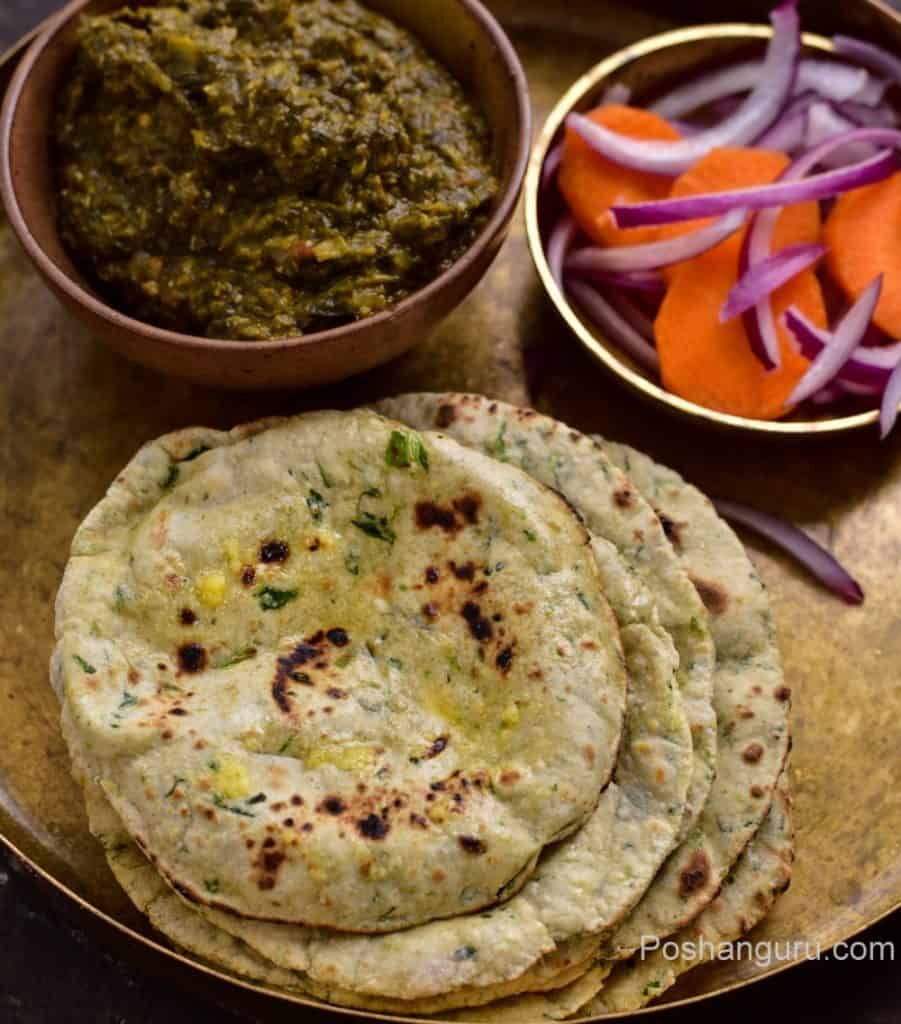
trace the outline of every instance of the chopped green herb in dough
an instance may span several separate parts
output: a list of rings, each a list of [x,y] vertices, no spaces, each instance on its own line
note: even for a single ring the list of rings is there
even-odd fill
[[[266,586],[257,592],[257,596],[260,606],[264,610],[276,610],[281,608],[295,599],[298,595],[298,590],[294,589],[281,589],[269,586]]]

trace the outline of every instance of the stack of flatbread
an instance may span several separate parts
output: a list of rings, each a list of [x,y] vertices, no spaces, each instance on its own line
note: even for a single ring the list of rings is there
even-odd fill
[[[475,1021],[564,1019],[637,1009],[760,920],[789,881],[792,855],[790,804],[785,782],[789,706],[765,590],[738,540],[697,490],[635,450],[582,434],[540,414],[471,395],[413,393],[366,409],[264,421],[226,432],[190,428],[143,447],[78,531],[57,603],[57,645],[51,667],[75,774],[84,788],[90,821],[118,881],[156,928],[183,950],[245,978],[331,1003],[382,1012]]]

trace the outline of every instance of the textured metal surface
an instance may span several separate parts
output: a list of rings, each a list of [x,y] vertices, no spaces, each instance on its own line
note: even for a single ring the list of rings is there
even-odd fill
[[[861,929],[898,905],[901,894],[901,577],[901,436],[881,447],[869,431],[816,443],[725,435],[674,419],[638,401],[603,374],[566,331],[547,299],[530,265],[520,218],[501,257],[482,285],[434,337],[391,366],[322,393],[227,397],[157,376],[120,359],[87,338],[46,293],[5,229],[0,232],[0,575],[0,833],[55,881],[137,934],[150,934],[113,884],[97,845],[90,839],[58,730],[56,701],[48,687],[46,664],[52,642],[52,604],[73,531],[115,473],[146,438],[193,422],[227,426],[255,416],[325,405],[345,405],[410,388],[474,389],[516,402],[531,402],[579,427],[628,441],[678,468],[709,492],[750,502],[793,519],[827,542],[854,572],[868,592],[865,606],[852,609],[817,590],[793,567],[769,550],[752,551],[770,587],[794,700],[793,782],[796,794],[798,858],[794,883],[754,938],[829,944]],[[547,5],[519,3],[501,7],[530,74],[538,123],[569,84],[605,53],[637,37],[672,26],[664,17],[605,3],[572,4],[572,19],[554,32]],[[745,959],[690,972],[670,997],[677,999],[714,992],[768,972]],[[261,1007],[246,988],[231,1001]],[[197,984],[213,990],[222,983],[196,975]]]

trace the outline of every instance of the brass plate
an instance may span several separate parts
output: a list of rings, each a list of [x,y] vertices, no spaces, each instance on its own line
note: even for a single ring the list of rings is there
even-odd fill
[[[88,830],[57,726],[58,710],[47,681],[53,602],[74,530],[117,472],[145,439],[195,422],[226,427],[265,414],[356,403],[411,388],[473,390],[538,407],[577,426],[632,443],[675,467],[712,494],[743,500],[794,520],[831,546],[868,592],[865,605],[854,609],[815,588],[803,574],[771,550],[753,547],[753,555],[770,588],[794,701],[793,784],[796,796],[798,857],[793,885],[754,937],[779,942],[806,941],[823,949],[859,931],[901,905],[901,629],[901,434],[883,446],[869,430],[807,442],[717,432],[641,403],[600,371],[558,318],[532,269],[521,217],[497,263],[481,286],[432,338],[390,366],[322,392],[262,396],[220,395],[161,377],[124,361],[86,336],[46,292],[4,226],[0,230],[0,552],[4,583],[0,597],[0,840],[84,912],[101,939],[214,998],[273,1020],[297,1016],[296,1000],[273,995],[173,953],[149,931],[121,894]],[[529,72],[538,124],[573,80],[607,52],[674,24],[652,10],[605,0],[553,3],[496,0]],[[666,999],[670,1003],[704,997],[755,980],[799,961],[798,956],[765,968],[746,960],[721,962],[688,973]],[[889,9],[863,2],[847,6],[877,38]],[[336,1020],[339,1011],[305,1011],[305,1019]],[[836,16],[831,4],[823,4],[823,19]]]

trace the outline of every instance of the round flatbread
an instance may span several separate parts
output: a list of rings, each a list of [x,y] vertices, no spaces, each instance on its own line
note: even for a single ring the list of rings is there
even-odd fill
[[[601,936],[590,933],[613,925],[631,906],[641,891],[634,879],[647,877],[646,861],[661,862],[677,834],[691,769],[690,736],[668,665],[649,672],[642,661],[655,652],[655,637],[645,626],[630,626],[623,633],[627,658],[636,670],[631,675],[622,750],[615,777],[583,829],[545,854],[538,870],[514,898],[491,911],[432,923],[385,936],[345,936],[281,924],[241,920],[237,916],[180,902],[177,914],[171,899],[157,905],[150,918],[179,945],[188,934],[195,950],[209,928],[205,958],[214,960],[221,949],[233,958],[235,946],[215,933],[222,932],[280,970],[292,970],[292,987],[300,985],[316,997],[362,1008],[412,1014],[435,1013],[454,1007],[479,1005],[505,997],[567,983],[573,966],[586,970],[597,957]],[[118,849],[132,870],[124,874],[118,861],[111,865],[128,893],[141,905],[141,875],[134,873],[134,859],[121,851],[133,845],[86,766],[78,738],[70,735],[68,716],[64,710],[63,727],[88,798],[91,826],[108,851]],[[204,918],[202,925],[181,920],[185,917]]]
[[[715,779],[699,822],[670,858],[636,908],[611,937],[603,953],[610,958],[629,957],[649,937],[669,936],[694,918],[713,900],[728,872],[767,815],[790,744],[788,716],[790,692],[785,683],[766,590],[740,541],[704,495],[674,472],[631,448],[598,439],[608,456],[629,478],[666,524],[674,551],[707,607],[717,655],[713,700],[719,729]]]
[[[580,1012],[601,989],[613,965],[593,963],[590,967],[564,986],[547,991],[535,992],[500,1000],[484,1005],[441,1015],[442,1019],[484,1024],[540,1024],[549,1020],[564,1020],[576,1016],[583,1016]]]
[[[683,837],[691,830],[701,813],[712,783],[716,751],[716,721],[712,706],[713,647],[704,606],[673,551],[662,522],[627,477],[592,439],[551,418],[479,395],[414,393],[382,400],[377,409],[420,430],[438,429],[471,448],[483,451],[502,462],[518,466],[543,483],[564,494],[581,515],[591,535],[607,595],[621,626],[639,622],[671,638],[678,654],[677,678],[693,735],[693,770],[682,826]]]
[[[727,877],[718,896],[692,923],[671,937],[665,950],[656,946],[631,961],[618,963],[605,981],[601,993],[584,1008],[584,1015],[622,1014],[641,1008],[664,993],[686,972],[726,953],[726,947],[749,931],[767,915],[776,899],[790,884],[793,858],[793,836],[790,801],[786,778],[783,772],[767,817]]]
[[[143,448],[77,533],[57,605],[59,685],[75,731],[112,807],[164,877],[191,901],[250,917],[356,932],[389,931],[494,905],[518,890],[530,876],[542,848],[573,831],[589,816],[610,776],[621,733],[625,679],[617,627],[604,598],[584,528],[562,498],[521,472],[439,435],[420,435],[369,411],[313,414],[221,432],[186,431]]]

